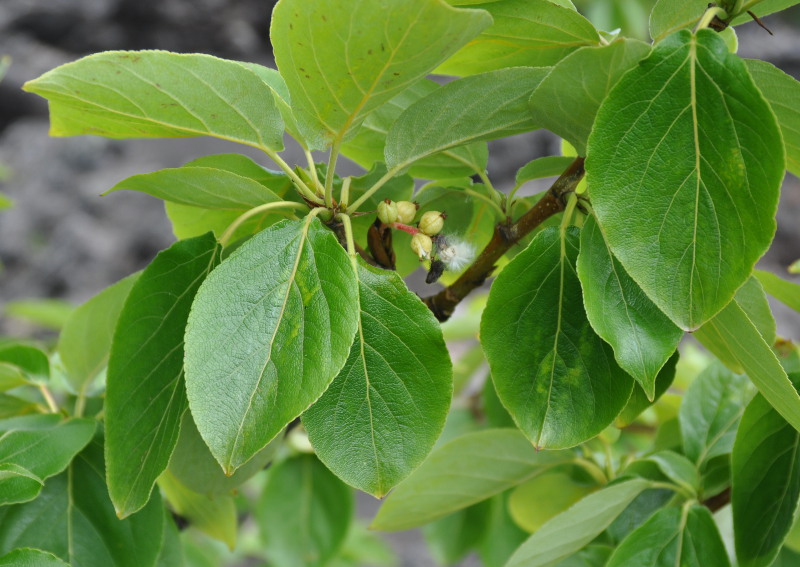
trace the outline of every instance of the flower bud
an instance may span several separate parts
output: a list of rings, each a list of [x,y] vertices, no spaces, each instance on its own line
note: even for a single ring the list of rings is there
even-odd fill
[[[404,224],[410,224],[414,220],[419,206],[416,203],[408,201],[397,202],[397,209],[398,217],[397,222]]]
[[[420,232],[413,235],[411,242],[411,247],[415,254],[417,254],[420,260],[421,261],[429,258],[433,247],[432,239],[427,235]]]
[[[442,230],[444,223],[444,214],[438,211],[428,211],[423,214],[418,224],[419,229],[428,236],[433,236],[437,234]]]
[[[377,211],[378,218],[385,224],[390,224],[396,222],[398,219],[398,210],[397,203],[391,200],[387,199],[378,204]]]

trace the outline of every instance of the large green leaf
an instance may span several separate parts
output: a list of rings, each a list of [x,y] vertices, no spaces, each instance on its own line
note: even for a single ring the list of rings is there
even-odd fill
[[[523,432],[539,447],[561,448],[576,445],[592,437],[609,425],[628,401],[634,381],[616,365],[611,349],[592,329],[583,306],[581,287],[575,268],[580,232],[572,226],[563,231],[550,227],[538,234],[528,247],[512,260],[495,280],[482,318],[480,338],[490,366],[498,396]]]
[[[650,50],[648,45],[638,40],[628,39],[615,41],[609,45],[601,47],[584,47],[572,53],[556,64],[530,97],[529,102],[534,121],[539,126],[548,129],[566,140],[575,147],[578,155],[586,155],[586,145],[597,111],[607,94],[625,72],[637,64]]]
[[[405,109],[410,105],[441,87],[432,80],[422,79],[412,85],[378,108],[367,117],[358,133],[342,147],[342,153],[367,169],[371,168],[374,163],[383,161],[387,135],[391,127]],[[474,175],[476,171],[485,171],[488,158],[488,147],[483,141],[463,146],[454,147],[437,154],[422,158],[410,166],[408,173],[416,177],[435,179],[448,179]]]
[[[752,395],[752,389],[746,376],[735,374],[718,363],[712,363],[691,384],[683,397],[679,411],[679,420],[684,454],[700,467],[716,456],[727,454],[731,452],[738,424],[747,403]]]
[[[770,346],[766,343],[757,328],[735,301],[734,301],[703,327],[704,334],[716,344],[722,345],[725,351],[733,356],[735,361],[744,371],[760,392],[784,418],[800,431],[800,398]]]
[[[0,554],[19,547],[31,547],[50,552],[75,567],[150,567],[154,565],[161,546],[164,526],[164,512],[160,497],[156,493],[147,506],[134,516],[121,521],[117,518],[107,492],[103,462],[103,449],[100,441],[94,441],[73,461],[64,473],[49,480],[38,498],[32,502],[0,508]]]
[[[613,347],[617,363],[637,381],[651,400],[655,397],[656,378],[666,362],[675,351],[683,335],[682,331],[661,312],[630,277],[609,249],[603,231],[591,215],[586,221],[581,232],[580,252],[577,262],[577,271],[582,284],[584,303],[588,318],[596,332]]]
[[[330,472],[312,455],[302,455],[288,460],[275,467],[271,468],[256,511],[256,516],[263,537],[264,547],[271,564],[277,567],[316,567],[324,565],[333,557],[341,546],[347,533],[353,513],[354,504],[351,490]]]
[[[402,168],[428,156],[459,146],[474,142],[508,136],[534,129],[536,125],[529,114],[527,99],[548,72],[546,68],[518,67],[490,72],[453,81],[434,91],[409,106],[397,119],[390,129],[386,139],[385,153],[387,168]]]
[[[358,292],[354,274],[347,255],[333,234],[311,215],[301,221],[283,221],[261,232],[239,248],[210,274],[199,290],[190,314],[185,340],[185,364],[187,393],[192,414],[200,432],[214,456],[229,475],[267,445],[269,441],[322,394],[346,362],[358,322]]]
[[[65,563],[52,554],[41,550],[29,548],[22,548],[10,552],[0,558],[0,567],[71,567]]]
[[[749,276],[755,263],[772,241],[780,182],[784,173],[783,145],[775,118],[740,59],[728,52],[723,40],[706,28],[695,35],[683,30],[658,44],[650,56],[620,79],[601,107],[588,145],[586,170],[593,206],[614,255],[655,304],[681,328],[693,331],[720,311]]]
[[[675,566],[688,567],[731,567],[720,535],[713,518],[707,507],[692,505],[679,508],[671,507],[660,510],[645,523],[623,540],[608,562],[608,567],[626,567],[635,565],[659,567]]]
[[[156,479],[166,468],[178,438],[181,417],[187,407],[183,376],[184,332],[194,296],[204,279],[218,263],[221,250],[212,234],[207,234],[193,239],[180,241],[158,255],[142,273],[131,290],[119,318],[109,360],[105,409],[107,479],[111,498],[119,517],[126,517],[146,505]]]
[[[583,46],[599,44],[599,35],[589,21],[572,9],[543,0],[503,0],[472,6],[488,11],[495,22],[439,67],[436,72],[444,74],[465,75],[518,66],[551,66],[573,51]]]
[[[800,285],[787,281],[772,273],[759,270],[755,270],[755,275],[766,291],[770,295],[796,311],[800,312]],[[774,333],[772,338],[774,339]]]
[[[538,476],[516,487],[511,491],[508,502],[509,512],[515,523],[529,533],[533,533],[543,526],[550,519],[576,503],[588,494],[596,490],[597,486],[583,482],[579,483],[566,471],[552,471]]]
[[[0,506],[25,502],[35,499],[39,494],[44,484],[43,480],[29,470],[13,463],[3,462],[0,465]]]
[[[575,455],[570,451],[536,451],[530,443],[519,431],[512,429],[490,429],[460,436],[434,451],[426,461],[388,496],[372,523],[372,529],[395,530],[409,529],[424,524],[481,501],[545,472],[554,466],[573,460]]]
[[[127,295],[138,277],[138,273],[123,279],[103,290],[71,313],[59,336],[57,351],[66,370],[66,378],[71,387],[77,392],[87,389],[95,377],[106,367],[115,327]]]
[[[650,487],[651,482],[640,479],[633,479],[603,489],[584,498],[572,507],[551,519],[521,545],[507,563],[505,567],[543,567],[552,565],[578,551],[606,529],[640,493]]]
[[[117,138],[212,136],[260,148],[282,149],[283,123],[270,88],[251,71],[234,62],[200,54],[179,54],[162,51],[110,51],[89,56],[56,68],[25,84],[24,89],[45,97],[50,102],[51,136],[66,136],[88,134]]]
[[[270,191],[257,181],[223,170],[206,167],[185,166],[180,168],[164,169],[152,173],[135,175],[116,184],[107,193],[120,190],[131,190],[146,193],[163,200],[207,209],[245,210],[268,202],[279,201],[279,197]]]
[[[444,60],[491,23],[491,17],[483,11],[452,8],[440,0],[385,0],[353,3],[343,10],[340,0],[318,0],[310,4],[304,0],[280,0],[273,12],[270,31],[276,62],[290,92],[292,106],[300,131],[310,148],[319,149],[342,142],[356,129],[370,112],[430,72]]]
[[[778,120],[781,130],[785,147],[787,169],[795,175],[800,177],[800,109],[797,102],[800,98],[800,82],[771,64],[764,61],[747,59],[745,63],[755,83],[769,103]]]
[[[707,9],[709,3],[702,0],[658,0],[652,10],[649,23],[650,34],[654,42],[658,42],[673,33],[686,28],[693,27]]]
[[[358,268],[360,315],[358,331],[345,366],[320,399],[304,413],[303,420],[317,455],[335,474],[354,487],[381,498],[425,459],[442,430],[449,409],[452,392],[452,364],[438,323],[431,312],[395,273],[365,266],[362,262]]]
[[[800,494],[800,432],[783,418],[762,396],[758,395],[751,401],[742,417],[733,450],[732,461],[732,497],[735,543],[738,562],[741,567],[766,567],[771,565],[791,527]],[[791,376],[796,383],[800,379],[800,375]]]

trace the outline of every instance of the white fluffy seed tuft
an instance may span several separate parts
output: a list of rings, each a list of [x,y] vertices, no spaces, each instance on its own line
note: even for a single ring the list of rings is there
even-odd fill
[[[470,242],[450,235],[447,236],[441,235],[436,239],[437,255],[438,259],[444,263],[447,270],[455,272],[461,271],[469,265],[473,260],[475,256],[475,248]]]

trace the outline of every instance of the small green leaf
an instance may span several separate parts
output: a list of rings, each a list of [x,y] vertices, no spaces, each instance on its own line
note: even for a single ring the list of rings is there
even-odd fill
[[[570,156],[545,156],[547,157],[538,158],[531,161],[517,171],[515,181],[516,186],[520,186],[528,181],[545,177],[554,177],[559,176],[573,163],[574,158]]]
[[[628,39],[615,41],[609,45],[600,47],[585,47],[573,52],[556,64],[529,99],[530,110],[537,125],[548,129],[566,140],[575,147],[578,155],[586,155],[586,144],[598,110],[605,97],[621,76],[649,53],[650,47],[640,40]]]
[[[800,493],[800,433],[777,412],[762,395],[758,395],[750,403],[742,416],[732,453],[732,497],[735,543],[738,562],[741,567],[766,567],[771,565],[791,528]],[[791,377],[796,382],[800,379],[800,375],[796,374]]]
[[[800,285],[787,281],[772,273],[759,270],[755,270],[755,275],[767,293],[794,310],[800,312]],[[774,341],[774,333],[771,341],[765,337],[768,343],[772,344]]]
[[[246,242],[212,272],[201,287],[193,304],[186,332],[185,359],[186,384],[190,408],[198,429],[215,457],[227,474],[231,474],[266,446],[268,442],[321,395],[344,365],[351,347],[358,320],[358,298],[355,277],[347,255],[334,236],[317,220],[310,216],[302,221],[283,221],[261,232]]]
[[[122,190],[130,190],[142,192],[163,200],[201,208],[243,211],[268,202],[280,201],[281,199],[257,181],[228,171],[207,167],[184,166],[179,168],[158,170],[152,173],[135,175],[118,183],[106,193]]]
[[[39,404],[23,399],[19,397],[0,393],[0,420],[11,417],[20,416],[33,413],[37,413],[42,410]]]
[[[727,454],[731,452],[738,424],[747,403],[753,394],[747,376],[735,374],[718,363],[712,363],[690,385],[683,398],[679,411],[679,418],[684,455],[700,467],[716,456]]]
[[[279,435],[249,461],[230,476],[225,475],[200,435],[190,413],[186,411],[181,421],[180,433],[169,463],[168,469],[183,486],[200,494],[212,495],[232,491],[263,469],[272,461],[282,444],[283,434]]]
[[[65,324],[74,307],[71,303],[60,299],[30,299],[26,300],[19,300],[6,303],[4,307],[4,311],[7,316],[22,319],[43,327],[55,330],[60,330]]]
[[[742,368],[761,393],[783,417],[795,427],[800,430],[800,397],[790,381],[773,351],[763,338],[753,323],[734,300],[702,329],[714,343],[720,345],[735,358],[735,362]]]
[[[36,548],[52,553],[64,561],[76,567],[153,567],[162,543],[164,524],[164,511],[159,495],[155,494],[148,505],[135,515],[120,521],[116,516],[106,488],[102,445],[96,440],[88,445],[72,462],[65,472],[47,481],[39,497],[30,502],[0,508],[0,554],[15,548],[26,547]]]
[[[258,182],[266,188],[268,194],[275,194],[284,199],[294,195],[293,183],[286,173],[279,171],[274,171],[262,166],[245,155],[233,153],[226,154],[215,154],[203,156],[186,163],[183,167],[191,168],[196,167],[211,168],[234,174]]]
[[[635,385],[630,397],[624,408],[617,417],[615,424],[618,427],[623,428],[630,424],[646,409],[655,403],[668,389],[672,384],[676,376],[676,368],[679,358],[679,354],[677,350],[664,365],[657,376],[655,382],[655,395],[652,401],[648,399],[647,395],[639,385]]]
[[[210,537],[218,540],[226,544],[231,551],[236,545],[238,519],[236,508],[232,495],[226,494],[204,495],[190,490],[179,482],[171,472],[167,471],[158,478],[158,484],[175,513],[189,520],[192,525]]]
[[[372,523],[372,528],[382,530],[404,530],[424,524],[481,501],[545,472],[554,466],[573,460],[575,455],[570,451],[536,451],[529,442],[519,431],[512,429],[495,429],[466,434],[456,438],[434,451],[420,467],[390,493]]]
[[[652,516],[649,520],[623,540],[608,562],[608,567],[626,567],[634,565],[679,565],[683,567],[731,567],[718,530],[711,514],[707,507],[696,505],[686,506],[682,508],[664,508]]]
[[[361,123],[370,112],[430,72],[439,64],[491,23],[491,17],[484,11],[455,9],[438,0],[389,0],[356,3],[344,11],[339,0],[318,0],[312,4],[301,0],[281,0],[273,11],[270,34],[277,64],[291,94],[291,103],[300,131],[311,149],[320,149],[343,142]],[[388,26],[375,25],[376,22],[392,22]]]
[[[553,65],[573,51],[583,46],[598,44],[600,40],[597,32],[590,22],[574,10],[564,6],[559,2],[550,2],[542,0],[506,0],[478,6],[491,14],[494,23],[439,67],[436,71],[441,74],[466,75],[517,66],[533,66],[540,67]]]
[[[29,383],[27,378],[21,369],[16,365],[5,362],[0,362],[0,393]]]
[[[570,508],[550,520],[520,546],[507,563],[505,567],[541,567],[548,566],[568,557],[585,546],[606,529],[640,493],[650,487],[651,482],[640,479],[632,479],[600,490],[584,498]]]
[[[610,424],[627,402],[633,387],[633,380],[616,365],[611,349],[592,329],[584,310],[580,283],[575,268],[579,239],[578,229],[570,226],[562,236],[557,228],[549,228],[537,234],[531,244],[507,265],[493,283],[481,325],[481,342],[487,356],[498,396],[523,432],[539,447],[561,448],[576,445],[597,434]]]
[[[534,533],[553,517],[562,512],[596,489],[593,485],[579,484],[567,473],[554,471],[536,477],[518,486],[512,490],[508,501],[509,511],[515,523],[529,533]]]
[[[434,91],[412,104],[400,115],[387,134],[385,152],[387,168],[404,168],[425,157],[459,146],[479,141],[508,136],[534,129],[537,125],[531,120],[526,101],[548,71],[543,68],[518,67],[490,72],[453,81]]]
[[[36,429],[13,429],[0,436],[0,463],[12,463],[26,469],[43,481],[63,471],[80,451],[92,440],[96,427],[96,421],[92,419],[73,418],[50,426]]]
[[[260,148],[282,149],[283,122],[269,87],[251,71],[235,62],[200,54],[179,54],[162,51],[110,51],[89,56],[56,68],[25,84],[24,89],[44,97],[50,102],[51,136],[66,136],[88,134],[118,138],[212,136]]]
[[[363,167],[370,170],[376,162],[383,162],[387,135],[391,127],[406,108],[417,101],[440,88],[440,85],[429,79],[423,79],[413,84],[386,103],[380,106],[367,117],[355,137],[343,145],[342,153]],[[455,147],[421,159],[410,166],[408,173],[416,177],[431,179],[448,179],[474,175],[476,171],[482,171],[486,169],[488,158],[488,150],[486,142],[477,142],[469,145]]]
[[[194,296],[204,279],[218,263],[221,249],[211,234],[188,240],[180,241],[158,255],[142,273],[132,288],[121,312],[114,336],[108,367],[105,412],[107,477],[109,492],[119,517],[126,517],[143,507],[147,502],[156,479],[166,468],[178,438],[181,417],[187,407],[183,378],[184,332]]]
[[[708,3],[703,0],[658,0],[652,10],[649,22],[650,35],[655,43],[659,42],[671,34],[680,30],[692,27],[697,23],[708,7]]]
[[[674,352],[683,335],[681,330],[661,312],[630,277],[608,248],[605,235],[593,216],[586,219],[581,235],[581,252],[577,261],[577,272],[582,284],[584,302],[588,318],[596,332],[613,347],[617,363],[636,380],[651,400],[655,397],[656,379],[661,369]]]
[[[668,478],[691,493],[696,494],[700,486],[700,477],[697,469],[694,464],[685,457],[672,451],[660,451],[641,459],[644,461],[648,461],[656,465],[661,472]]]
[[[745,61],[748,70],[756,85],[769,103],[778,120],[783,136],[786,154],[787,169],[796,176],[800,176],[800,111],[796,102],[800,97],[800,82],[768,62],[749,59]]]
[[[67,320],[59,337],[57,351],[67,372],[66,378],[70,386],[77,392],[88,389],[93,379],[106,367],[114,331],[120,313],[130,290],[138,277],[138,273],[129,276],[108,287],[74,310]]]
[[[0,464],[0,506],[25,502],[35,499],[39,494],[44,484],[43,480],[29,470],[14,463],[5,462]]]
[[[429,309],[406,286],[402,279],[392,272],[369,267],[362,263],[358,268],[360,315],[358,330],[347,361],[339,374],[319,400],[304,413],[303,420],[317,455],[335,474],[352,486],[381,498],[425,459],[443,428],[452,397],[452,364],[438,323]]]
[[[31,548],[22,548],[13,550],[0,558],[0,567],[71,567],[59,559],[51,553]]]
[[[43,350],[29,343],[18,341],[10,341],[8,342],[0,343],[0,362],[7,363],[13,365],[26,374],[29,379],[38,382],[46,382],[50,376],[50,364],[48,355]]]
[[[353,513],[354,504],[351,490],[330,472],[312,455],[302,455],[288,460],[270,469],[256,512],[256,516],[262,535],[267,556],[274,567],[316,567],[324,565],[336,554],[346,537]]]
[[[741,60],[728,52],[723,40],[705,28],[695,35],[683,30],[657,45],[649,57],[622,77],[601,106],[588,145],[586,172],[593,206],[614,255],[655,304],[681,328],[695,330],[721,310],[750,275],[756,261],[770,245],[775,229],[775,214],[784,167],[783,143],[773,113],[756,87]],[[708,155],[719,156],[712,164]]]

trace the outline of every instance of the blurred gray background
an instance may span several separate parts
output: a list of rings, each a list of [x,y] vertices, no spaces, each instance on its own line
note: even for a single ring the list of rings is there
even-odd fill
[[[249,148],[211,139],[132,140],[118,141],[89,137],[50,139],[45,101],[19,90],[23,83],[54,67],[95,51],[118,49],[163,49],[181,52],[204,52],[227,58],[252,61],[274,67],[268,37],[268,24],[272,0],[0,0],[0,56],[9,55],[13,61],[5,79],[0,84],[0,191],[14,200],[15,208],[0,212],[0,335],[25,336],[35,331],[28,323],[2,315],[5,302],[26,298],[62,298],[79,304],[109,284],[141,268],[174,240],[160,201],[139,193],[121,192],[105,197],[99,195],[127,176],[179,165],[202,155],[226,152],[243,152],[270,167],[269,160]],[[800,51],[798,44],[799,9],[764,19],[776,35],[770,36],[752,23],[738,28],[741,56],[766,59],[796,78],[800,76]],[[516,169],[535,157],[558,153],[558,139],[546,132],[535,132],[492,143],[489,174],[498,188],[509,189]],[[762,267],[786,276],[785,267],[800,256],[800,182],[787,174],[782,194],[778,233],[774,245],[762,262]],[[638,6],[628,22],[615,20],[612,0],[591,0],[580,5],[600,26],[623,25],[623,34],[645,34],[647,9],[653,0],[620,0],[616,5]],[[418,544],[419,535],[405,534],[394,540],[404,565],[423,567],[434,564]],[[800,339],[799,318],[779,310],[779,332],[791,338]],[[301,155],[292,156],[290,151],[287,162],[301,162]],[[346,173],[359,171],[353,165]]]

